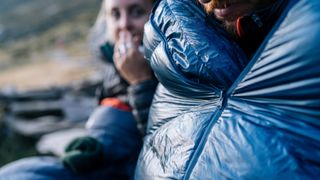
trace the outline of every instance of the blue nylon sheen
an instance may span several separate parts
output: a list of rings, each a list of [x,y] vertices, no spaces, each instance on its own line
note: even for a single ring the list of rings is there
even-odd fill
[[[148,132],[138,162],[135,175],[135,179],[263,179],[317,179],[320,175],[320,56],[318,49],[320,45],[320,2],[316,0],[290,0],[286,9],[249,64],[243,53],[214,23],[206,20],[194,1],[186,0],[163,0],[158,3],[153,11],[149,22],[145,27],[144,45],[146,46],[146,55],[160,83],[154,98],[149,117]]]

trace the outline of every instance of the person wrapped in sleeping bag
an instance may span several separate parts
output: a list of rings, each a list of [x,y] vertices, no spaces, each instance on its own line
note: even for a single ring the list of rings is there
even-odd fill
[[[243,45],[228,35],[221,27],[219,22],[210,16],[207,16],[197,2],[188,0],[162,0],[157,3],[145,28],[144,43],[146,47],[146,55],[160,83],[157,89],[150,111],[147,134],[139,157],[135,175],[135,179],[285,179],[318,179],[320,175],[320,56],[318,48],[320,44],[320,2],[316,0],[302,0],[274,1],[271,7],[257,12],[241,20],[240,24],[255,21],[258,14],[265,10],[273,12],[275,6],[278,16],[266,20],[269,28],[262,35],[256,47],[245,49]],[[249,37],[255,33],[247,33]],[[263,18],[268,16],[260,16],[263,23]]]

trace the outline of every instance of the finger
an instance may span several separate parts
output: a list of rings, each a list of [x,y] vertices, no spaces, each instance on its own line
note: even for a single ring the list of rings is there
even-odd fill
[[[134,36],[132,39],[133,42],[136,47],[137,47],[141,46],[142,42],[142,39],[138,36]]]
[[[115,64],[117,64],[121,56],[119,52],[117,51],[116,50],[113,56],[113,60]]]
[[[132,33],[129,31],[126,30],[122,31],[122,32],[124,36],[124,40],[126,41],[130,41],[132,38]]]
[[[121,61],[121,59],[123,59],[126,55],[126,50],[123,43],[122,44],[118,43],[116,43],[114,49],[113,61],[116,63],[117,62]]]
[[[127,31],[127,30],[123,30],[119,32],[119,38],[117,42],[117,43],[122,44],[122,43],[126,43],[130,37],[130,32]]]
[[[114,53],[114,63],[117,68],[121,68],[122,65],[124,60],[124,59],[123,55],[122,57],[120,53],[116,53],[115,55]]]
[[[125,43],[128,50],[131,50],[132,48],[136,49],[136,46],[133,40],[133,37],[131,33],[127,31],[125,34]]]
[[[117,42],[118,44],[122,44],[125,43],[126,39],[126,35],[127,37],[126,32],[127,31],[120,31],[119,34],[119,38]]]

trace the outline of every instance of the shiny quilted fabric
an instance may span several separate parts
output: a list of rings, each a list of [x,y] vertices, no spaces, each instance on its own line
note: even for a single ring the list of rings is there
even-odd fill
[[[153,103],[149,117],[148,131],[136,170],[135,179],[267,179],[315,179],[320,178],[320,54],[318,49],[320,45],[320,0],[291,0],[276,24],[250,62],[246,58],[243,53],[213,21],[206,18],[204,14],[195,2],[190,0],[163,0],[158,2],[145,29],[144,43],[146,47],[146,55],[160,82]]]

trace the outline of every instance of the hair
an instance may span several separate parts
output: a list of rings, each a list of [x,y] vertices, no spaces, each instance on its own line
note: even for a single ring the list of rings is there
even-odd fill
[[[109,38],[108,38],[106,34],[107,30],[107,24],[105,20],[106,14],[104,6],[105,6],[105,0],[102,0],[101,2],[100,9],[95,22],[89,33],[88,40],[90,51],[94,54],[100,53],[100,48],[103,44],[107,42]]]

